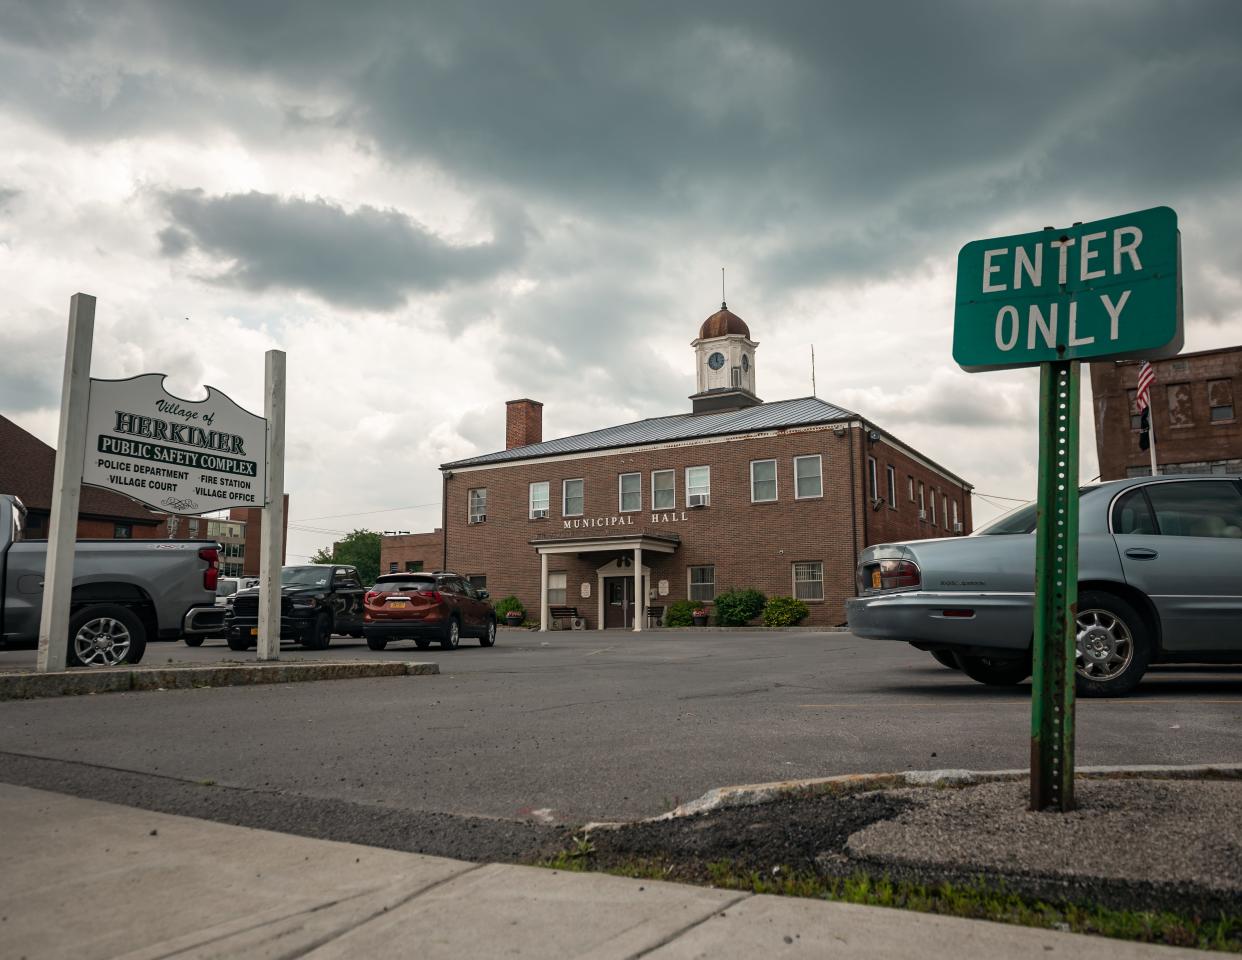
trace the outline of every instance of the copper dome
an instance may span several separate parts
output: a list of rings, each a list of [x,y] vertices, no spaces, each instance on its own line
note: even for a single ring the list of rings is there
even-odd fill
[[[706,319],[701,326],[699,333],[699,339],[708,339],[732,335],[741,335],[749,339],[751,334],[744,321],[727,309],[726,305],[723,301],[721,309]]]

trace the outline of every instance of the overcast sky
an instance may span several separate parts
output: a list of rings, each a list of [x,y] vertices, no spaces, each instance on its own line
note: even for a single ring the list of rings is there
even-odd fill
[[[994,496],[1033,497],[1037,382],[1033,371],[964,374],[950,358],[955,260],[962,243],[1169,204],[1182,227],[1187,351],[1242,342],[1242,3],[1232,0],[1077,2],[638,3],[84,2],[0,3],[0,412],[54,443],[68,300],[79,289],[98,297],[94,376],[169,372],[173,391],[196,399],[207,382],[261,413],[264,350],[288,351],[290,551],[296,561],[350,528],[423,530],[439,523],[439,463],[504,447],[504,400],[527,396],[543,401],[545,438],[687,410],[695,379],[691,338],[720,301],[720,267],[727,268],[728,302],[761,344],[756,357],[758,394],[767,401],[810,394],[810,345],[816,345],[818,395],[863,414]],[[1083,480],[1096,473],[1089,389],[1084,391]],[[976,498],[977,520],[997,511]]]

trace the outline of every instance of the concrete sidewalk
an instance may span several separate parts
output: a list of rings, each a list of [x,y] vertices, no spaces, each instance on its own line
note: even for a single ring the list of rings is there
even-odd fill
[[[477,864],[244,828],[0,784],[0,954],[30,959],[61,958],[367,957],[476,958],[511,956],[542,958],[749,958],[763,955],[868,958],[954,956],[964,960],[1037,957],[1147,958],[1203,957],[1191,951],[880,908],[745,894],[683,885],[515,866]]]

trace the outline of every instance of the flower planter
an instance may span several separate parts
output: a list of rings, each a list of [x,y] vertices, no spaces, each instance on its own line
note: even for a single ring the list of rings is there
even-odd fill
[[[707,625],[708,617],[707,615],[693,615],[693,622],[695,627],[702,627]]]
[[[505,621],[508,626],[515,627],[520,627],[524,620],[524,616],[521,612],[511,611],[505,614]]]

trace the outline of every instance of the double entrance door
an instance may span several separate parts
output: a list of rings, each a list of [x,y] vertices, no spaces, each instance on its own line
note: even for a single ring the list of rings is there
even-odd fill
[[[604,627],[609,628],[630,628],[634,627],[635,603],[634,588],[635,584],[633,575],[625,577],[604,577]]]

